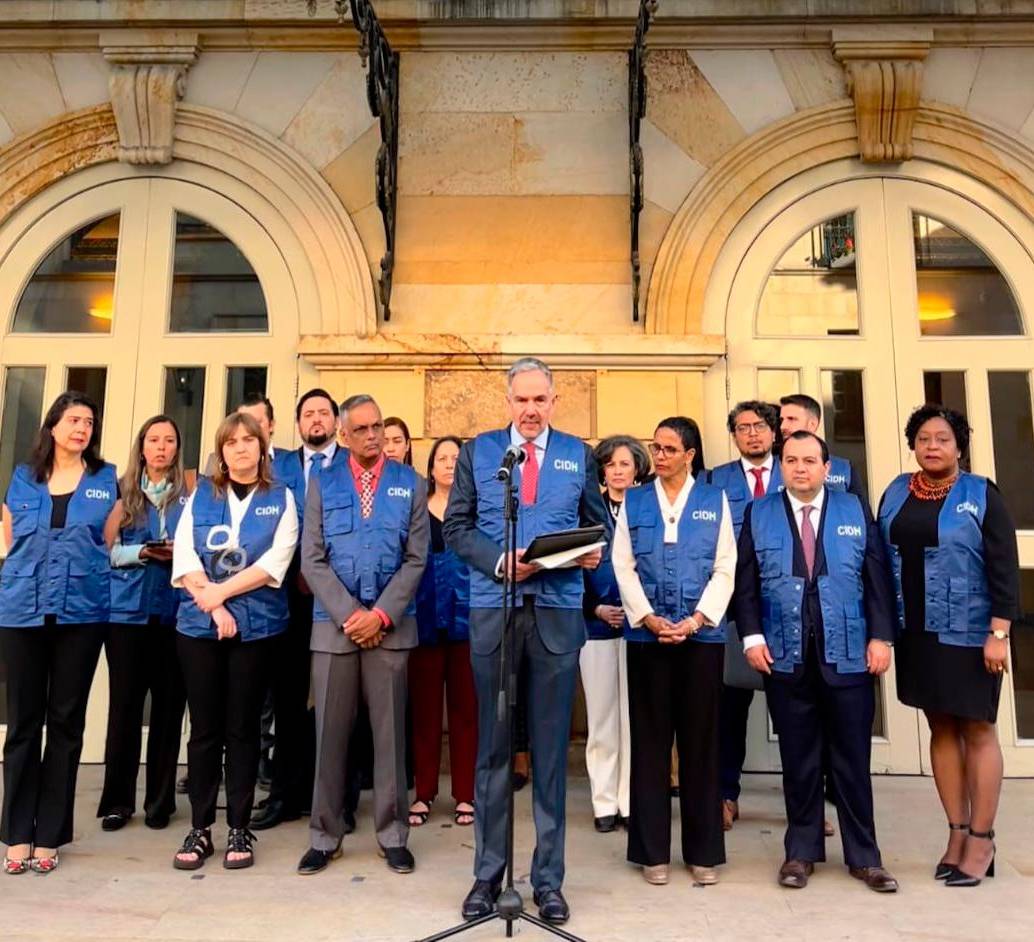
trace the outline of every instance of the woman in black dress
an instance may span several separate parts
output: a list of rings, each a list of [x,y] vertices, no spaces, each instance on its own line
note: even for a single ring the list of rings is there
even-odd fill
[[[995,726],[1003,672],[1007,669],[1010,625],[1018,613],[1018,561],[1014,525],[994,482],[959,469],[968,448],[970,431],[963,415],[940,406],[927,405],[913,411],[904,432],[921,470],[895,478],[882,497],[879,514],[880,527],[886,541],[898,589],[899,619],[903,627],[897,649],[897,685],[900,702],[924,710],[931,732],[931,758],[937,790],[949,822],[949,842],[934,874],[951,886],[973,886],[994,874],[993,825],[1001,789],[1003,761]]]

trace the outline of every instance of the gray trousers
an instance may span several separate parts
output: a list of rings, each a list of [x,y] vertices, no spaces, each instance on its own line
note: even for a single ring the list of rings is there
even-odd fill
[[[344,813],[349,741],[354,727],[361,694],[368,704],[373,736],[374,758],[374,824],[378,842],[381,847],[405,847],[409,834],[405,760],[405,720],[408,650],[390,650],[380,647],[344,654],[314,652],[312,656],[312,679],[316,713],[317,755],[309,841],[313,849],[333,852],[344,836]]]

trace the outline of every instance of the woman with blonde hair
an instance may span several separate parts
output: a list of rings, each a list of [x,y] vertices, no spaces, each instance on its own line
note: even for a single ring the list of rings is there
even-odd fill
[[[278,638],[288,627],[288,607],[283,582],[294,553],[298,535],[297,512],[290,489],[272,480],[268,444],[261,427],[250,415],[237,412],[224,419],[217,430],[215,444],[216,467],[211,479],[202,479],[183,510],[174,537],[172,584],[184,589],[177,620],[177,645],[191,717],[191,732],[188,747],[188,784],[193,824],[173,862],[176,869],[197,870],[214,851],[210,829],[215,820],[224,750],[228,832],[223,867],[238,870],[253,865],[252,833],[248,830],[259,763],[261,709],[279,647]]]
[[[175,783],[185,700],[185,693],[176,655],[175,626],[179,595],[171,585],[172,538],[187,498],[181,454],[181,435],[174,420],[162,414],[148,419],[137,433],[125,474],[121,477],[122,510],[118,535],[111,551],[111,622],[105,646],[109,677],[109,708],[105,754],[105,778],[97,813],[106,832],[122,829],[136,809],[136,787],[141,748],[141,731],[146,695],[151,694],[144,805],[146,826],[164,829],[175,810]]]

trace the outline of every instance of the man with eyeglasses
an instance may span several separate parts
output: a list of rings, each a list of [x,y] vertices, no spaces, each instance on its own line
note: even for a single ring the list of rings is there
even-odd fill
[[[711,469],[709,482],[725,491],[737,539],[741,528],[746,508],[753,500],[781,490],[783,486],[779,463],[775,461],[773,452],[780,415],[774,405],[756,400],[738,402],[728,415],[727,426],[739,455],[738,459]],[[748,717],[755,690],[761,689],[760,676],[747,665],[735,628],[730,625],[725,655],[725,681],[723,685],[720,714],[722,816],[724,830],[730,830],[739,815],[740,778],[745,759]]]
[[[316,874],[338,855],[346,829],[346,778],[351,760],[350,741],[361,699],[368,704],[374,743],[374,823],[380,852],[390,869],[401,874],[411,872],[416,864],[407,846],[409,828],[405,762],[405,716],[408,655],[418,642],[414,600],[426,564],[430,534],[425,482],[409,467],[384,456],[384,424],[379,407],[368,394],[347,398],[340,408],[348,454],[308,482],[302,546],[302,573],[315,595],[312,636],[312,682],[316,712],[316,776],[310,824],[310,846],[297,867],[299,874]]]

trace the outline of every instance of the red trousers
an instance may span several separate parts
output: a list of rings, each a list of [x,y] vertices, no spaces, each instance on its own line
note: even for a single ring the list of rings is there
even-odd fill
[[[452,796],[456,802],[472,803],[474,795],[474,775],[477,747],[477,705],[468,641],[459,641],[419,647],[411,651],[408,667],[409,691],[412,722],[412,749],[417,800],[430,803],[438,794],[443,726],[443,692],[447,703]]]

